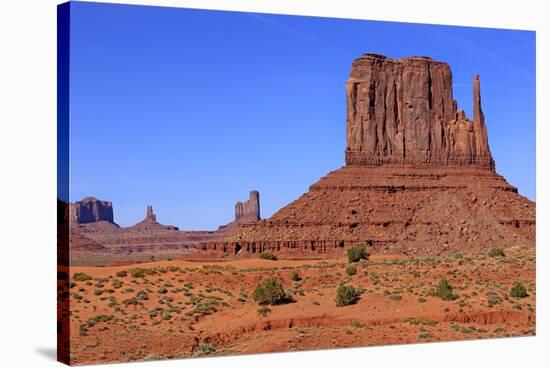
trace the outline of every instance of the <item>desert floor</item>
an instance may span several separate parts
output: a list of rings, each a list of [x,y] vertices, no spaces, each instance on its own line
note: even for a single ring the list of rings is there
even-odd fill
[[[505,250],[505,256],[492,257],[487,254],[455,254],[437,257],[414,258],[397,256],[374,256],[356,265],[357,273],[351,277],[346,271],[349,265],[346,258],[331,260],[271,260],[249,259],[221,262],[202,263],[178,260],[109,267],[71,267],[69,282],[61,280],[59,286],[60,297],[70,297],[70,317],[71,363],[82,364],[203,356],[302,350],[531,335],[535,335],[535,248],[512,248]],[[253,301],[252,293],[261,280],[276,277],[292,296],[293,302],[269,307],[262,316],[258,311],[262,306]],[[335,301],[337,287],[343,283],[361,288],[363,292],[358,303],[338,308]],[[448,302],[431,294],[437,283],[445,277],[459,298]],[[525,286],[528,296],[523,298],[510,297],[511,288],[517,280]],[[293,281],[290,274],[296,270],[302,280]]]

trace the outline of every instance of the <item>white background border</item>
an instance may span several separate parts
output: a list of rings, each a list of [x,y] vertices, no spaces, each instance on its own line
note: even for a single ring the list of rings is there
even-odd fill
[[[6,366],[32,366],[55,365],[56,330],[56,244],[56,27],[56,6],[57,0],[2,0],[0,7],[0,257],[0,351],[0,364]],[[549,86],[548,75],[541,65],[548,65],[548,19],[544,1],[447,1],[397,0],[387,1],[263,0],[251,1],[241,0],[133,1],[111,1],[109,2],[202,8],[409,22],[537,30],[537,337],[345,349],[324,351],[257,355],[140,363],[140,366],[287,366],[381,365],[388,366],[443,366],[485,365],[490,366],[547,365],[550,328],[547,315],[543,310],[548,310],[548,292],[543,291],[550,286],[548,252],[545,248],[549,238],[547,201],[549,182],[543,164],[549,162],[548,128],[544,123],[545,86]]]

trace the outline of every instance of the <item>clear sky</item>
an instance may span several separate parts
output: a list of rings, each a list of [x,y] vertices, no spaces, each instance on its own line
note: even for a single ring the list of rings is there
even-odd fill
[[[345,133],[345,85],[352,61],[366,52],[380,53],[392,57],[424,55],[449,63],[453,72],[455,100],[472,118],[472,80],[475,73],[480,73],[483,108],[496,169],[523,195],[535,200],[535,32],[338,19],[73,2],[71,8],[70,114],[71,118],[71,202],[91,195],[113,202],[115,221],[124,226],[131,225],[144,218],[147,204],[152,204],[160,223],[177,225],[182,229],[212,229],[233,219],[235,201],[248,199],[248,190],[260,190],[262,217],[267,217],[302,194],[323,175],[344,165]]]

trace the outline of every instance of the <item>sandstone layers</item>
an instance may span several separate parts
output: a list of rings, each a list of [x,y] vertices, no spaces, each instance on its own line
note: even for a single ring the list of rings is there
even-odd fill
[[[347,131],[346,166],[332,172],[310,187],[309,191],[267,219],[249,224],[242,224],[240,228],[220,241],[211,241],[201,244],[200,251],[207,256],[253,256],[259,252],[270,251],[289,258],[342,256],[348,247],[356,243],[364,243],[374,252],[417,254],[433,254],[481,250],[485,248],[535,244],[535,203],[517,194],[517,189],[495,172],[495,164],[489,148],[487,130],[481,104],[479,75],[473,78],[474,119],[469,120],[453,98],[451,70],[447,64],[424,57],[392,59],[379,55],[367,54],[354,61],[346,87],[347,101]]]

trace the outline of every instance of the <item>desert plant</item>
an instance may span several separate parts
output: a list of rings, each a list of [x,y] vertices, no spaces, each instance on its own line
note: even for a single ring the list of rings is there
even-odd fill
[[[147,275],[153,275],[156,273],[153,269],[143,268],[133,268],[135,269],[130,269],[129,271],[132,276],[133,277],[138,278],[142,278],[146,276]]]
[[[81,272],[76,272],[78,273],[74,273],[73,278],[74,280],[81,281],[89,281],[93,279],[92,277],[86,274]]]
[[[442,279],[438,284],[433,293],[434,296],[437,296],[444,300],[454,300],[458,298],[458,294],[457,296],[452,290],[452,287],[451,287],[446,279]]]
[[[201,342],[200,344],[199,342],[197,354],[201,355],[205,355],[210,354],[216,351],[216,348],[211,344],[205,342]]]
[[[294,281],[300,281],[301,279],[301,278],[298,272],[297,271],[293,271],[291,274],[291,279]]]
[[[364,260],[368,260],[369,256],[368,252],[363,244],[356,244],[347,250],[347,254],[348,260],[351,263],[358,262],[364,259]]]
[[[346,306],[354,304],[358,301],[359,297],[359,293],[357,289],[352,286],[340,285],[337,290],[336,301],[336,306],[339,307]]]
[[[128,271],[123,270],[121,271],[116,272],[116,276],[119,277],[126,277],[128,273],[126,272]]]
[[[271,309],[266,306],[262,306],[257,310],[257,314],[262,317],[266,317],[269,312],[271,312]]]
[[[149,299],[146,291],[144,290],[140,290],[136,295],[135,299],[140,301],[144,300],[148,300]]]
[[[257,286],[253,293],[254,301],[260,304],[265,305],[278,305],[286,302],[289,300],[289,296],[288,296],[283,288],[282,284],[278,282],[275,278],[269,278]]]
[[[260,258],[266,260],[270,260],[275,261],[277,260],[277,256],[274,254],[270,252],[263,252],[260,254]]]
[[[525,288],[520,282],[516,282],[512,288],[511,291],[511,296],[515,298],[523,298],[528,296],[527,292]]]
[[[504,257],[505,255],[505,253],[503,249],[501,248],[493,248],[489,251],[488,255],[491,257]]]
[[[346,271],[347,275],[352,276],[356,274],[357,273],[357,269],[356,266],[352,265],[351,265],[347,267]]]

